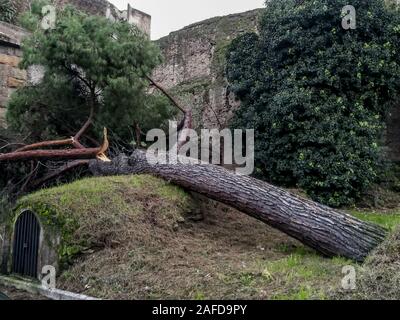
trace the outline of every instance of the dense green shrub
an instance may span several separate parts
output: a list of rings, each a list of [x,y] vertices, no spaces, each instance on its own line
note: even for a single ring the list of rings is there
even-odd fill
[[[11,23],[15,22],[17,14],[17,10],[16,7],[12,1],[8,0],[0,0],[0,21],[5,21],[3,22]]]
[[[286,186],[303,188],[316,200],[334,206],[350,204],[378,178],[385,119],[389,110],[398,101],[400,80],[399,57],[400,15],[385,6],[383,0],[362,1],[357,0],[350,2],[356,9],[356,29],[346,30],[342,28],[342,8],[349,3],[344,0],[307,0],[300,4],[293,0],[270,0],[262,17],[258,34],[246,34],[233,41],[228,54],[227,76],[231,84],[231,88],[243,103],[234,120],[233,127],[254,128],[256,132],[256,166],[258,175],[272,182]]]
[[[4,213],[8,210],[7,205],[9,201],[13,200],[14,196],[18,193],[20,188],[28,174],[32,170],[30,162],[21,162],[17,164],[9,162],[2,162],[0,165],[0,215]],[[22,142],[22,138],[17,135],[9,130],[0,127],[0,153],[5,153],[13,151]]]

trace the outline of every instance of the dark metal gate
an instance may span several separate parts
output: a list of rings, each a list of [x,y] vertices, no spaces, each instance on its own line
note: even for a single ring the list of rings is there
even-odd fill
[[[24,276],[35,278],[37,277],[38,254],[40,234],[40,225],[34,213],[30,211],[25,211],[19,216],[15,225],[14,235],[12,267],[12,272]]]

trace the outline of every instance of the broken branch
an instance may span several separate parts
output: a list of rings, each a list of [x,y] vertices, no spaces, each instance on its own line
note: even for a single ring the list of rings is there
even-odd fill
[[[35,181],[32,185],[33,188],[39,187],[39,186],[52,179],[68,171],[80,166],[87,165],[90,163],[90,160],[75,160],[77,161],[72,161],[57,169],[47,174],[47,175],[40,179]]]
[[[67,139],[61,140],[47,141],[46,141],[29,145],[25,146],[20,148],[13,152],[22,152],[49,147],[60,146],[72,145],[73,143],[73,139],[71,138]]]

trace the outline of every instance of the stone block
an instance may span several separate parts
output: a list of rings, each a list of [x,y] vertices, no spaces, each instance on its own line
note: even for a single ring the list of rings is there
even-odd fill
[[[4,84],[4,86],[0,86],[0,97],[3,96],[8,97],[8,86],[7,88]]]
[[[19,80],[23,80],[26,81],[27,79],[27,74],[26,70],[22,70],[18,68],[11,68],[10,72],[10,76],[14,78]]]
[[[9,66],[10,65],[0,64],[0,88],[3,87],[5,87],[7,84],[7,80],[10,73],[10,71],[11,67]]]
[[[0,108],[5,108],[9,99],[8,95],[0,95]]]
[[[22,87],[25,83],[25,81],[23,80],[18,79],[11,77],[9,77],[7,83],[9,88],[17,88]]]
[[[0,128],[5,128],[7,127],[6,122],[6,113],[7,109],[5,108],[0,107]]]
[[[10,65],[10,66],[14,67],[18,67],[18,65],[21,59],[19,57],[2,54],[0,54],[0,64]]]
[[[8,97],[9,97],[18,89],[16,88],[7,88],[8,93]]]

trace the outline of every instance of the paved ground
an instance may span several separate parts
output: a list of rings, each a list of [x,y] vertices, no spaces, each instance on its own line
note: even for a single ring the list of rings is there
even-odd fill
[[[47,298],[39,295],[28,293],[24,291],[18,290],[0,285],[0,301],[2,297],[1,293],[2,294],[7,296],[12,300],[48,300]]]

